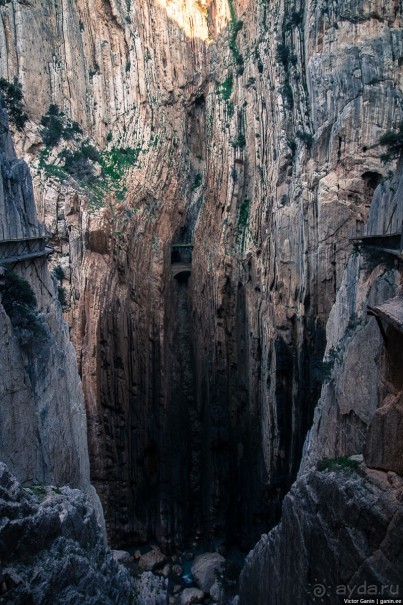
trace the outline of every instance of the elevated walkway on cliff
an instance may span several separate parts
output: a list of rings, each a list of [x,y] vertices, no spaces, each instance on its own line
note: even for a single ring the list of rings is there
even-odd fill
[[[173,244],[171,247],[171,259],[172,273],[173,277],[182,277],[186,278],[190,275],[192,267],[192,262],[193,244],[189,243],[184,243],[182,244]]]
[[[385,342],[387,344],[386,334],[382,324],[382,321],[391,326],[403,334],[403,295],[400,295],[388,300],[381,304],[376,306],[372,306],[368,305],[367,310],[368,315],[371,315],[375,317]]]
[[[401,259],[403,259],[403,222],[400,231],[380,233],[368,233],[366,228],[361,232],[356,231],[350,233],[350,241],[361,249],[366,249],[370,252],[374,253],[378,252],[396,256]]]
[[[8,265],[35,259],[41,257],[46,257],[53,253],[53,248],[47,245],[49,240],[46,237],[41,236],[37,237],[8,239],[6,240],[0,240],[0,265]]]

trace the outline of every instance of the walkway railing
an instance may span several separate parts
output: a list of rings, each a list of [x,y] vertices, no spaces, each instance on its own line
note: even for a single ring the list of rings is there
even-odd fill
[[[381,233],[368,233],[369,230],[367,226],[361,230],[358,230],[350,232],[350,241],[362,247],[368,248],[395,255],[401,257],[403,254],[403,223],[400,231]]]
[[[16,239],[0,240],[0,265],[11,264],[37,258],[43,256],[47,256],[53,252],[53,249],[47,245],[48,239],[44,237],[34,237],[30,238],[22,238]]]

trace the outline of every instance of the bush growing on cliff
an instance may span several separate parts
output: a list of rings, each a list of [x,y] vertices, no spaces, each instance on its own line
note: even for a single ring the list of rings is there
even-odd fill
[[[77,122],[69,120],[65,114],[61,112],[58,106],[54,104],[50,104],[48,111],[41,119],[42,133],[42,138],[45,144],[50,147],[56,146],[62,138],[66,140],[74,139],[78,134],[82,134],[82,130]]]
[[[319,381],[323,383],[328,381],[331,378],[335,364],[341,364],[342,360],[342,356],[341,352],[338,347],[331,347],[327,355],[326,359],[320,362],[316,368],[315,374]]]
[[[296,135],[306,146],[309,150],[312,146],[314,137],[311,133],[304,131],[297,130]]]
[[[202,182],[202,174],[199,172],[195,174],[193,185],[191,190],[192,192],[198,189],[200,186]]]
[[[57,280],[61,282],[65,277],[65,273],[61,265],[57,265],[53,270],[52,272],[54,276]]]
[[[233,77],[232,73],[229,73],[228,77],[223,81],[221,85],[217,85],[217,94],[222,97],[223,100],[229,100],[231,96],[233,89]]]
[[[276,58],[278,62],[282,63],[285,69],[287,70],[289,61],[290,53],[290,51],[288,47],[285,43],[281,43],[277,45],[276,54]]]
[[[62,114],[60,114],[58,106],[51,104],[46,115],[42,117],[41,122],[42,127],[43,125],[42,138],[46,145],[53,146],[57,145],[62,137],[63,129]]]
[[[397,131],[389,131],[385,133],[380,137],[379,144],[387,148],[387,152],[381,155],[381,160],[386,161],[399,157],[403,149],[403,119],[399,125]]]
[[[327,458],[320,460],[317,464],[317,470],[322,471],[334,471],[347,470],[352,471],[357,470],[359,466],[359,462],[357,460],[353,460],[347,456],[342,456],[331,459]]]
[[[15,305],[17,304],[29,309],[35,309],[37,304],[36,297],[29,283],[13,271],[7,270],[5,274],[1,279],[0,291],[2,298],[2,304],[7,314],[10,315],[13,311]]]
[[[0,93],[9,116],[10,121],[18,130],[22,130],[29,117],[24,110],[24,106],[22,88],[21,84],[15,76],[13,83],[8,82],[5,78],[0,78]]]
[[[64,169],[67,173],[75,178],[84,182],[91,182],[94,176],[94,167],[89,160],[96,163],[100,163],[100,154],[96,148],[89,144],[85,144],[74,152],[68,150],[64,150],[61,155],[65,160]]]
[[[35,334],[45,334],[44,329],[39,319],[36,308],[37,304],[36,296],[27,280],[12,271],[7,270],[5,274],[0,281],[0,286],[1,302],[5,311],[10,319],[13,328],[18,329],[25,345]]]
[[[243,20],[237,20],[236,12],[233,4],[233,0],[228,0],[231,18],[230,30],[229,45],[234,59],[237,66],[238,66],[237,73],[241,75],[243,72],[244,60],[243,55],[239,52],[237,44],[237,37],[239,32],[243,26]]]
[[[66,295],[66,292],[63,286],[59,285],[58,288],[57,292],[58,294],[58,299],[60,303],[63,310],[69,309],[68,308],[68,303]]]
[[[121,147],[120,148],[114,147],[109,151],[104,151],[100,157],[100,163],[103,169],[105,176],[115,182],[120,180],[124,175],[125,171],[136,164],[139,155],[141,151],[141,147],[133,148],[129,147],[125,148]]]

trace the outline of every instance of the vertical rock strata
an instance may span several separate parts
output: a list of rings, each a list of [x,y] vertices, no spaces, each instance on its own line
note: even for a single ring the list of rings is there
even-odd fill
[[[401,596],[402,566],[402,523],[403,509],[401,501],[403,484],[402,479],[393,473],[369,470],[364,467],[357,471],[340,470],[331,472],[311,471],[296,482],[284,500],[282,519],[280,524],[267,535],[263,535],[253,551],[248,555],[241,578],[240,604],[281,605],[294,602],[303,605],[319,602],[328,605],[344,603],[346,599],[372,599],[377,593],[387,599],[397,599]]]
[[[70,261],[67,270],[71,328],[85,393],[93,481],[102,497],[110,536],[116,544],[155,536],[168,546],[190,537],[188,532],[218,533],[248,544],[278,518],[280,500],[295,476],[321,385],[320,362],[325,346],[325,326],[350,253],[349,230],[366,221],[373,190],[388,171],[379,159],[378,138],[401,119],[402,35],[398,2],[391,1],[275,2],[186,2],[98,0],[56,1],[50,5],[12,1],[0,7],[0,74],[10,79],[19,75],[31,121],[17,140],[34,170],[39,212]],[[126,176],[122,202],[106,196],[103,208],[96,208],[68,181],[45,175],[38,159],[41,142],[37,125],[51,103],[58,104],[100,148],[137,148],[138,159]],[[172,277],[170,245],[194,243],[191,278],[184,282]],[[58,163],[64,143],[49,155]],[[351,425],[360,432],[362,418]]]
[[[89,462],[86,434],[86,420],[83,394],[77,368],[76,357],[47,266],[46,257],[38,258],[8,266],[7,270],[13,270],[31,286],[36,296],[36,310],[31,313],[28,323],[22,321],[15,323],[6,312],[0,297],[0,327],[1,341],[0,364],[0,398],[1,408],[0,431],[0,458],[23,482],[65,485],[66,483],[84,490],[98,508],[99,518],[103,519],[96,494],[90,483]],[[16,158],[11,141],[6,114],[0,106],[0,198],[1,240],[35,237],[43,232],[42,226],[37,222],[31,177],[26,163]],[[18,301],[14,301],[14,321],[18,310]]]
[[[313,425],[307,436],[298,479],[284,500],[281,523],[261,539],[248,556],[241,577],[240,602],[270,605],[292,602],[307,604],[322,599],[323,603],[342,603],[344,598],[368,598],[377,594],[391,599],[401,597],[403,575],[402,542],[402,435],[401,430],[403,414],[401,404],[403,355],[403,334],[392,324],[383,320],[384,338],[375,317],[367,315],[368,307],[374,308],[396,298],[402,288],[402,273],[400,262],[392,255],[361,246],[350,258],[327,325],[327,349],[323,368],[328,371],[319,402],[315,410]],[[403,200],[402,195],[402,159],[395,175],[376,189],[369,214],[368,234],[384,233],[383,224],[402,224]],[[354,455],[364,453],[365,464],[354,462]],[[353,460],[342,458],[353,455]]]

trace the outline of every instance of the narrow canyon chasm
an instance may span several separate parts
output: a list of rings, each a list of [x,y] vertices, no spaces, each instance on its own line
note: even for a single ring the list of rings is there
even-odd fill
[[[0,597],[5,603],[128,604],[313,605],[312,587],[318,580],[333,587],[371,581],[403,588],[402,521],[402,338],[403,112],[403,8],[400,0],[0,0],[0,333],[2,341],[0,356],[0,483],[5,522],[0,525],[0,560],[12,560],[21,581],[0,571]],[[194,555],[209,551],[249,553],[236,588],[231,594],[213,575],[209,587],[194,569],[192,586],[172,594],[171,574],[151,574],[192,549]],[[60,528],[50,530],[35,549],[44,571],[39,582],[17,546],[12,509],[22,518],[29,510],[32,533],[40,531],[31,519],[60,515]],[[94,573],[83,576],[81,589],[58,586],[60,569],[48,567],[46,552],[63,561],[63,547],[73,561],[79,550]],[[134,579],[118,563],[119,551],[140,549],[137,559],[151,546],[160,558],[146,569],[147,579]],[[10,240],[45,246],[48,252],[12,258]],[[54,486],[43,503],[35,500],[39,487]],[[315,540],[325,544],[321,557],[311,546]],[[325,594],[321,602],[339,603],[334,594]],[[106,568],[102,582],[93,579]]]

